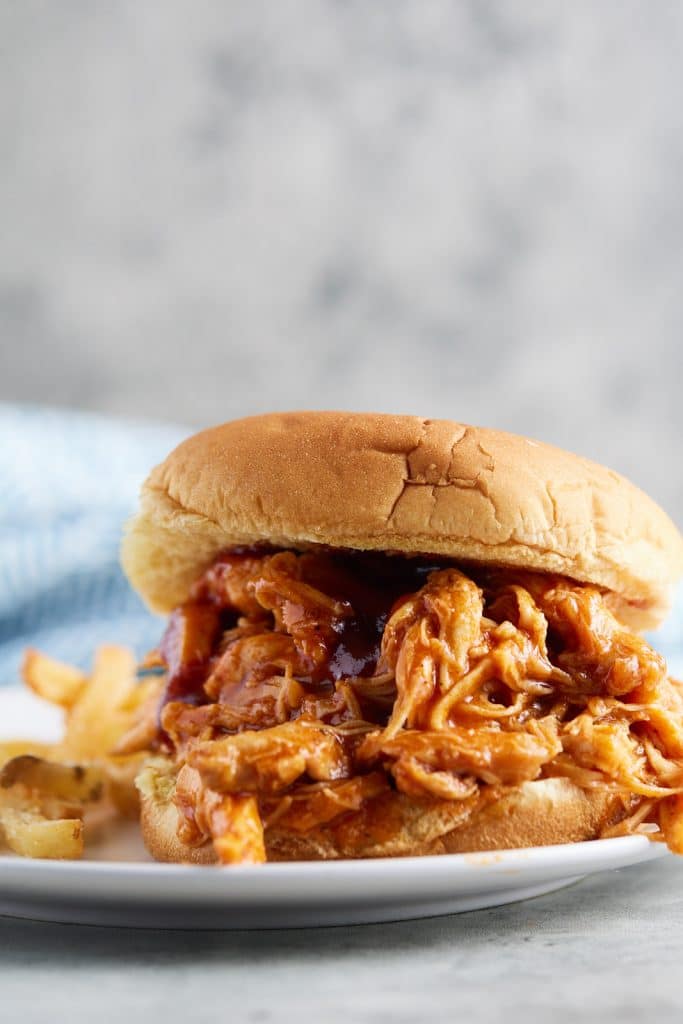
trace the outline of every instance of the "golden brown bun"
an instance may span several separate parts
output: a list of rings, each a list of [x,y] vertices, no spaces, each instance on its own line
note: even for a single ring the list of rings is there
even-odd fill
[[[417,800],[392,791],[368,802],[364,808],[326,826],[303,833],[275,828],[266,831],[266,848],[269,861],[320,860],[458,853],[549,845],[593,839],[623,816],[623,806],[619,797],[604,790],[584,791],[565,778],[552,778],[524,784],[476,810],[469,818],[470,805],[463,801]],[[141,787],[141,822],[143,838],[148,851],[159,861],[204,864],[216,863],[212,844],[208,843],[193,849],[177,839],[177,812],[172,800],[171,763],[156,758],[142,774],[147,776]]]
[[[173,803],[164,803],[153,798],[143,796],[141,800],[141,824],[143,839],[148,850],[157,861],[172,863],[215,864],[216,858],[213,847],[209,842],[197,847],[192,847],[181,841],[176,834],[177,820],[177,811]]]
[[[208,864],[214,863],[216,859],[212,845],[208,843],[197,847],[192,847],[181,841],[177,835],[178,814],[172,799],[175,789],[175,772],[173,764],[168,758],[159,756],[148,760],[135,781],[140,795],[140,824],[145,845],[155,859],[162,862]]]
[[[455,559],[558,573],[611,590],[619,617],[640,629],[658,624],[667,609],[671,585],[683,574],[683,538],[666,514],[640,490],[616,473],[565,451],[515,435],[446,421],[403,416],[322,412],[270,414],[231,422],[198,434],[181,444],[150,476],[143,488],[140,511],[129,526],[121,557],[130,580],[154,610],[169,611],[187,597],[189,587],[223,548],[266,541],[278,546],[301,548],[315,543],[357,549],[441,554]]]

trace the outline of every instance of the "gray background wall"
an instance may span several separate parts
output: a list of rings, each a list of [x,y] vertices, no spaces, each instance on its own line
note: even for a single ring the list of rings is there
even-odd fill
[[[291,0],[123,2],[0,0],[0,398],[54,403],[203,424],[257,410],[303,406],[409,411],[504,427],[556,442],[619,468],[659,498],[679,521],[683,482],[680,464],[683,297],[683,5],[676,2],[552,3]]]

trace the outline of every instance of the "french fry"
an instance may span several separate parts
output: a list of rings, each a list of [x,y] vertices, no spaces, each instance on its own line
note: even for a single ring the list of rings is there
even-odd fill
[[[13,852],[25,857],[48,859],[79,859],[83,852],[83,822],[79,819],[48,819],[36,811],[19,809],[8,807],[0,807],[0,822],[6,843]]]
[[[82,671],[51,658],[36,649],[28,649],[25,654],[21,670],[24,681],[36,694],[51,703],[68,708],[74,704],[85,685],[87,677]]]
[[[12,759],[24,755],[32,755],[38,757],[48,758],[52,755],[53,745],[27,739],[25,740],[0,740],[0,768]]]
[[[63,764],[30,755],[24,755],[13,758],[0,769],[0,786],[3,790],[19,784],[28,791],[79,803],[95,802],[103,797],[106,779],[105,772],[100,765]]]
[[[157,735],[159,702],[165,682],[163,678],[156,677],[137,684],[133,696],[126,701],[125,710],[129,716],[130,727],[120,736],[111,752],[115,755],[130,755],[149,749]]]
[[[150,723],[156,726],[155,707],[163,681],[157,676],[138,683],[134,656],[128,649],[107,645],[97,651],[92,672],[88,675],[32,649],[26,653],[22,671],[25,682],[37,695],[66,709],[64,739],[54,744],[17,740],[0,741],[0,837],[13,852],[26,857],[73,859],[82,856],[84,845],[84,816],[91,836],[114,815],[138,816],[140,798],[133,782],[147,753],[144,741],[153,734]],[[127,751],[128,737],[120,751],[116,749],[123,737],[132,733],[138,743]]]
[[[97,650],[92,674],[68,714],[64,739],[56,748],[57,756],[69,760],[89,759],[101,757],[113,749],[119,739],[130,725],[131,716],[124,708],[136,683],[136,664],[132,652],[125,648],[114,646],[103,646]]]
[[[83,820],[87,811],[89,823],[105,820],[117,811],[115,803],[108,800],[109,785],[104,764],[67,765],[23,754],[11,760],[0,771],[0,829],[9,848],[18,854],[31,857],[71,859],[82,855],[84,845]]]
[[[109,799],[120,814],[126,817],[135,819],[139,817],[140,805],[140,799],[139,792],[135,784],[135,780],[141,769],[147,755],[146,750],[137,753],[107,758],[103,768],[108,783],[107,794]]]

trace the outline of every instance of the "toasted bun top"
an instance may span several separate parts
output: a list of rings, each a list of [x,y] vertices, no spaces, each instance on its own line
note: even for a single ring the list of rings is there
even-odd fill
[[[192,583],[224,548],[261,542],[298,549],[317,544],[357,549],[444,555],[459,560],[553,572],[612,591],[618,615],[642,629],[659,623],[668,606],[670,587],[683,573],[683,538],[666,514],[645,494],[617,473],[560,449],[519,436],[449,421],[403,416],[333,412],[298,412],[263,415],[230,422],[190,437],[153,470],[143,488],[139,514],[129,523],[121,557],[128,577],[152,608],[167,612],[185,599]]]

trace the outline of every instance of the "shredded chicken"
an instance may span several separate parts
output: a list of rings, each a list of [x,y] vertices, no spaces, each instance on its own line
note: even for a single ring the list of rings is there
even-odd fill
[[[296,832],[305,833],[351,812],[359,810],[366,802],[387,792],[390,787],[385,773],[376,771],[365,775],[358,775],[352,778],[339,781],[323,782],[299,786],[289,794],[279,798],[277,803],[265,818],[265,827],[270,828],[276,824]]]
[[[625,818],[615,829],[655,833],[683,853],[683,688],[668,677],[662,656],[615,619],[597,588],[541,574],[499,571],[469,575],[455,568],[376,556],[372,565],[338,555],[237,552],[222,557],[195,586],[190,601],[175,612],[159,652],[169,676],[153,720],[150,708],[137,733],[148,738],[153,725],[181,767],[176,798],[183,837],[196,842],[212,837],[221,861],[263,860],[264,832],[277,823],[304,832],[351,813],[393,788],[412,797],[475,803],[486,787],[513,786],[541,777],[566,776],[584,788],[605,787],[624,796]]]
[[[262,577],[253,584],[253,593],[262,608],[273,613],[275,630],[290,635],[301,659],[307,659],[312,668],[322,665],[328,660],[330,649],[334,642],[339,624],[352,616],[353,610],[349,602],[330,597],[301,579],[301,562],[293,552],[282,552],[269,560]]]
[[[345,778],[350,775],[351,766],[342,741],[332,730],[322,728],[310,719],[300,719],[262,731],[247,731],[198,745],[189,753],[188,763],[197,769],[206,784],[223,792],[236,793],[250,792],[268,794],[280,792],[304,775],[318,781]]]
[[[179,839],[191,846],[201,845],[208,837],[212,838],[219,860],[224,863],[258,863],[266,860],[263,827],[256,798],[250,795],[231,795],[215,791],[205,785],[197,772],[185,764],[179,771],[174,800],[179,811]]]
[[[494,724],[475,729],[454,725],[442,732],[415,730],[402,730],[395,737],[381,740],[379,754],[395,760],[390,767],[398,781],[397,770],[402,774],[408,765],[417,765],[428,771],[453,773],[458,777],[472,777],[492,785],[516,785],[539,777],[542,767],[563,749],[558,737],[557,720],[551,716],[540,720],[531,720],[518,731],[503,731]],[[377,735],[370,735],[360,745],[357,754],[359,761],[375,761]],[[428,794],[436,790],[428,784],[428,775],[421,786]],[[411,783],[411,793],[416,787]]]

